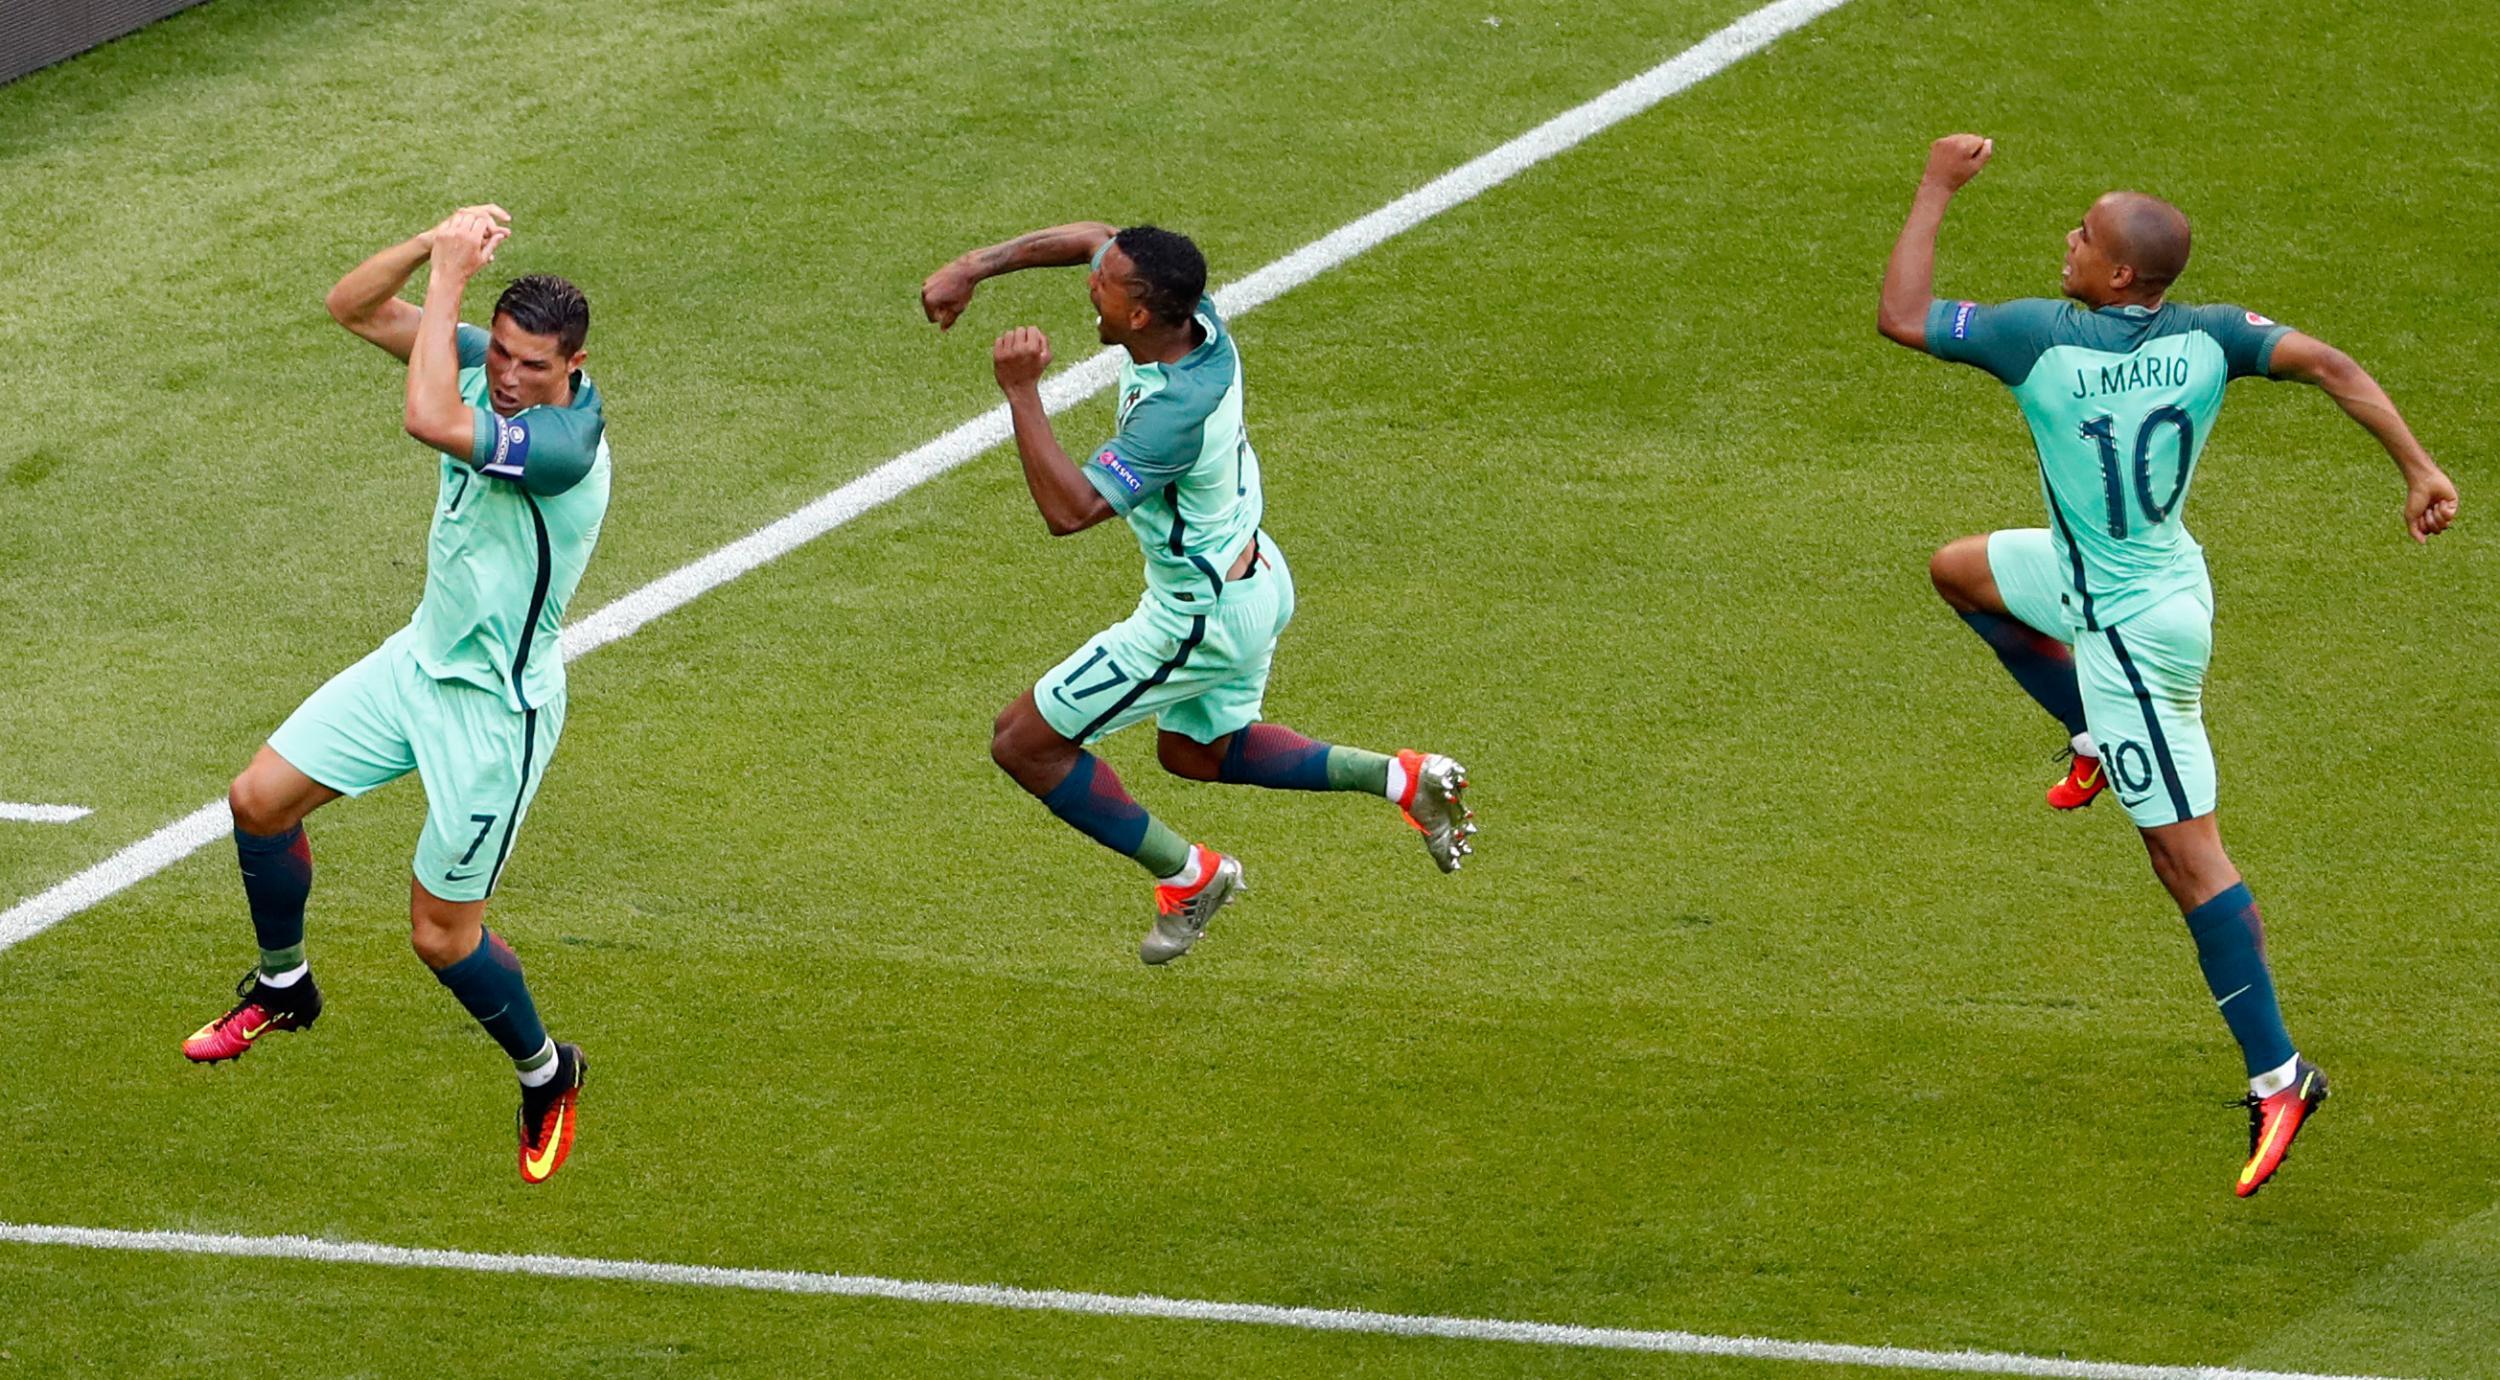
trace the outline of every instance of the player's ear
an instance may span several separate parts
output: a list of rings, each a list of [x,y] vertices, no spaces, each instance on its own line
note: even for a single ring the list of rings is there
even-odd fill
[[[572,355],[566,366],[566,373],[580,372],[587,358],[587,348],[577,351]]]

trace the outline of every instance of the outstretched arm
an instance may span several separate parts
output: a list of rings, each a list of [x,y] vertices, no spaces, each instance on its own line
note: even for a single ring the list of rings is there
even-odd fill
[[[1935,140],[1910,212],[1886,267],[1879,313],[1879,331],[1887,337],[1909,348],[1925,349],[1926,318],[1932,303],[1936,243],[1945,211],[1955,193],[1977,175],[1993,155],[1993,141],[1974,134],[1954,134]]]
[[[481,414],[460,396],[457,336],[461,300],[470,277],[492,259],[495,249],[511,232],[492,215],[493,208],[458,211],[430,232],[432,265],[423,306],[408,355],[404,427],[408,434],[438,451],[475,462],[481,430]]]
[[[1008,332],[995,343],[993,354],[996,378],[1009,403],[1015,439],[1028,488],[1052,535],[1063,536],[1084,530],[1116,515],[1110,504],[1069,460],[1054,435],[1039,391],[1039,380],[1051,359],[1047,338],[1038,328],[1024,327]]]
[[[434,230],[429,230],[378,252],[345,274],[324,297],[329,315],[350,331],[384,349],[403,362],[408,362],[417,334],[421,309],[397,296],[417,268],[430,259]],[[499,206],[486,205],[462,208],[462,213],[486,213],[508,221],[508,217]]]
[[[2342,351],[2296,330],[2283,336],[2274,347],[2269,369],[2272,376],[2320,386],[2351,417],[2378,440],[2400,469],[2408,487],[2405,516],[2408,533],[2419,543],[2449,527],[2458,510],[2458,495],[2454,485],[2415,438],[2393,403],[2372,376]]]
[[[1116,234],[1115,227],[1099,222],[1078,222],[1030,232],[1004,243],[970,251],[936,271],[924,281],[921,297],[925,317],[945,331],[967,307],[979,281],[1025,268],[1073,266],[1088,263],[1103,244]]]

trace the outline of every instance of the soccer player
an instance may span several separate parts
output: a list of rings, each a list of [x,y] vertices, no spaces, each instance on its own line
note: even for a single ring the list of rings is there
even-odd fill
[[[427,232],[371,256],[331,288],[326,305],[339,324],[406,363],[404,430],[437,453],[439,475],[424,591],[412,622],[306,699],[233,782],[229,798],[241,871],[261,958],[238,988],[239,1003],[184,1042],[185,1056],[206,1063],[238,1058],[270,1031],[310,1029],[323,1007],[305,957],[305,905],[314,874],[303,818],[340,795],[360,795],[417,770],[429,805],[415,852],[411,890],[412,947],[511,1058],[521,1080],[518,1163],[524,1182],[543,1182],[564,1163],[576,1134],[575,1107],[585,1064],[580,1048],[549,1037],[511,947],[483,927],[483,912],[562,731],[567,693],[559,640],[563,612],[593,550],[608,500],[611,469],[599,393],[582,372],[590,309],[580,290],[558,276],[523,276],[501,293],[488,330],[459,322],[462,293],[510,232],[507,213],[492,205],[461,209]],[[418,265],[431,264],[422,310],[397,296]]]
[[[2231,378],[2293,379],[2319,386],[2388,450],[2406,481],[2405,528],[2418,543],[2447,528],[2457,512],[2457,493],[2368,374],[2337,349],[2240,307],[2180,305],[2165,298],[2189,261],[2190,225],[2178,209],[2149,195],[2117,191],[2099,198],[2069,234],[2061,288],[2072,304],[2037,298],[1992,305],[1932,298],[1935,242],[1948,202],[1993,157],[1993,142],[1967,133],[1937,140],[1884,280],[1879,329],[1897,343],[1988,371],[2013,391],[2031,429],[2052,526],[1964,537],[1937,551],[1930,569],[1940,595],[1988,644],[2019,684],[2072,734],[2075,768],[2049,800],[2063,809],[2084,805],[2107,783],[2140,829],[2155,873],[2184,913],[2206,982],[2243,1054],[2249,1079],[2250,1151],[2235,1188],[2245,1198],[2268,1182],[2329,1090],[2324,1073],[2300,1056],[2287,1030],[2268,969],[2258,906],[2218,837],[2215,770],[2201,717],[2201,689],[2211,650],[2212,593],[2201,549],[2182,527],[2181,508]]]
[[[1188,238],[1156,227],[1079,223],[1041,230],[960,257],[928,277],[921,290],[924,313],[943,330],[955,323],[982,279],[1024,268],[1087,265],[1101,342],[1124,349],[1115,435],[1079,467],[1056,441],[1038,387],[1052,356],[1038,328],[1012,329],[993,346],[994,375],[1009,403],[1025,480],[1051,534],[1062,537],[1124,517],[1144,552],[1147,589],[1133,613],[1068,656],[997,716],[991,754],[1000,767],[1067,824],[1141,864],[1154,879],[1157,917],[1139,947],[1143,962],[1162,965],[1190,950],[1216,912],[1245,889],[1239,860],[1193,844],[1145,812],[1086,744],[1152,715],[1158,720],[1158,760],[1168,772],[1191,779],[1295,790],[1370,792],[1398,804],[1444,873],[1461,867],[1476,827],[1462,799],[1468,777],[1451,757],[1408,750],[1389,755],[1317,742],[1259,718],[1275,645],[1295,609],[1294,584],[1283,553],[1263,529],[1261,464],[1244,431],[1244,379],[1234,340],[1206,291],[1206,262]]]

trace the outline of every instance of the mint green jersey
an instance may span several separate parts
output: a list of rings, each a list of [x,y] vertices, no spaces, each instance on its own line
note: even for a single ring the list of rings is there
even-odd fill
[[[489,332],[464,323],[459,329],[460,394],[473,410],[475,436],[467,456],[441,455],[438,501],[429,537],[425,593],[409,625],[412,651],[422,669],[436,680],[461,681],[498,694],[514,713],[536,708],[561,698],[566,682],[559,644],[563,612],[595,547],[609,497],[610,467],[600,395],[584,375],[574,374],[570,405],[532,407],[506,419],[491,412],[484,368]]]
[[[2267,374],[2274,346],[2290,329],[2236,307],[2175,305],[2089,309],[2067,302],[2027,298],[1999,305],[1938,300],[1926,318],[1926,346],[1938,358],[1985,368],[2013,391],[2033,434],[2056,553],[2068,585],[2063,601],[2072,626],[2094,631],[2120,622],[2179,592],[2207,586],[2202,550],[2184,528],[2182,513],[2198,458],[2215,424],[2228,380]]]
[[[1222,595],[1225,574],[1256,536],[1264,513],[1259,461],[1244,431],[1243,373],[1233,339],[1211,299],[1202,298],[1193,314],[1204,339],[1174,364],[1125,362],[1120,376],[1117,432],[1081,469],[1113,509],[1125,518],[1143,549],[1148,590],[1161,602],[1184,611],[1203,612]]]

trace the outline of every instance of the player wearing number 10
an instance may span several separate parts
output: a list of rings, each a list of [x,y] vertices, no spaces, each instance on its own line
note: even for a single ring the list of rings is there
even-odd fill
[[[2215,771],[2201,717],[2201,688],[2211,652],[2212,594],[2201,549],[2183,528],[2181,511],[2231,378],[2287,378],[2319,385],[2385,446],[2407,481],[2406,529],[2421,542],[2453,521],[2457,494],[2369,374],[2326,344],[2238,307],[2177,305],[2164,299],[2189,260],[2190,226],[2174,206],[2147,195],[2118,192],[2099,198],[2068,237],[2062,302],[2034,299],[1992,305],[1932,298],[1935,240],[1949,199],[1993,157],[1992,141],[1958,134],[1938,141],[1885,277],[1879,328],[1887,337],[1945,360],[1984,368],[2012,390],[2032,430],[2051,526],[1966,537],[1939,550],[1930,569],[1941,596],[1987,641],[2016,680],[2072,734],[2073,767],[2049,803],[2074,809],[2111,786],[2142,833],[2155,872],[2185,914],[2208,986],[2243,1053],[2249,1079],[2250,1151],[2235,1188],[2243,1198],[2265,1185],[2328,1090],[2324,1074],[2299,1056],[2284,1023],[2265,958],[2259,909],[2218,838]]]
[[[1215,912],[1244,889],[1238,860],[1189,842],[1142,810],[1087,744],[1152,715],[1157,721],[1160,764],[1183,778],[1295,790],[1370,792],[1399,804],[1444,872],[1459,869],[1475,829],[1461,800],[1466,774],[1450,757],[1406,751],[1391,755],[1315,742],[1260,717],[1275,644],[1294,612],[1294,584],[1283,553],[1265,530],[1261,464],[1245,430],[1243,372],[1233,337],[1205,290],[1206,262],[1188,238],[1156,227],[1080,223],[1046,229],[960,257],[931,275],[922,288],[923,311],[944,330],[960,316],[981,279],[1029,267],[1091,265],[1088,286],[1102,343],[1123,349],[1116,435],[1077,466],[1058,447],[1038,387],[1051,356],[1040,330],[1009,331],[993,348],[993,370],[1010,408],[1019,457],[1031,495],[1053,535],[1069,535],[1118,516],[1131,527],[1145,558],[1146,592],[1128,617],[1089,640],[998,715],[991,750],[998,765],[1069,825],[1141,864],[1156,881],[1157,918],[1139,946],[1143,962],[1161,965],[1190,950]]]
[[[326,302],[339,324],[406,363],[404,429],[433,452],[437,484],[423,596],[413,620],[372,653],[319,688],[280,727],[231,787],[235,840],[261,958],[240,984],[237,1004],[184,1042],[184,1055],[203,1064],[238,1058],[268,1032],[311,1028],[323,1005],[305,958],[305,907],[314,871],[302,820],[340,795],[360,795],[416,770],[429,803],[414,859],[410,910],[414,951],[514,1061],[520,1080],[518,1172],[532,1184],[555,1173],[573,1145],[582,1051],[550,1039],[511,947],[483,927],[483,912],[563,728],[567,690],[558,641],[563,613],[596,543],[608,500],[610,469],[600,394],[583,373],[589,304],[569,281],[539,274],[515,280],[498,299],[490,331],[458,321],[464,287],[511,231],[500,207],[465,207],[428,232],[376,253],[337,282]],[[431,265],[422,309],[396,295],[418,266]]]

